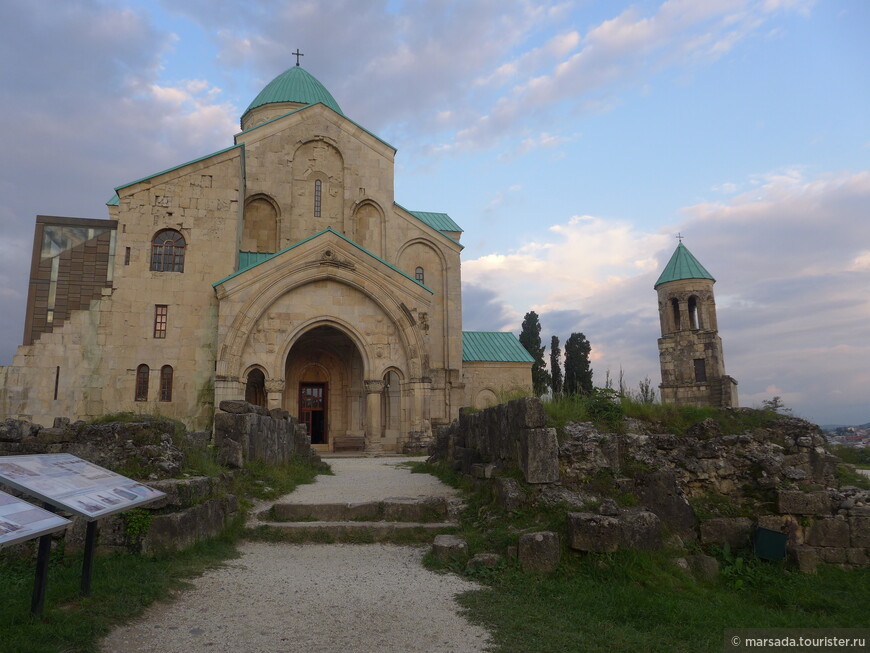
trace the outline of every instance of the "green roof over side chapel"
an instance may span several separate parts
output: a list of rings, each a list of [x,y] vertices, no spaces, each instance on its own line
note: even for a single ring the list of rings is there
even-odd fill
[[[297,65],[290,68],[276,77],[259,93],[246,110],[245,114],[258,107],[272,103],[294,102],[309,105],[320,103],[324,104],[338,113],[344,115],[340,107],[329,91],[313,76],[301,67]]]
[[[664,283],[687,279],[708,279],[715,282],[715,280],[712,276],[698,261],[684,245],[680,242],[656,283],[654,287],[656,288]]]
[[[462,357],[465,362],[479,361],[484,362],[517,362],[534,363],[534,360],[512,332],[496,332],[462,331],[463,352]]]

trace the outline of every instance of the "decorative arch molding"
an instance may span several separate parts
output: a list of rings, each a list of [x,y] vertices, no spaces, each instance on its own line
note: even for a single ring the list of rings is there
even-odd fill
[[[348,230],[351,238],[377,255],[383,258],[386,251],[386,215],[382,207],[375,201],[368,197],[353,204],[351,215],[352,230]],[[360,224],[363,218],[362,214],[366,208],[372,208],[376,213],[376,225],[368,224],[364,225]]]
[[[310,362],[302,367],[299,371],[300,379],[304,376],[306,371],[312,368],[317,368],[321,373],[323,378],[325,378],[327,383],[333,382],[332,375],[327,367],[317,362]],[[287,357],[292,349],[292,347],[287,350]],[[322,325],[314,325],[317,326],[324,326]]]
[[[339,318],[319,316],[305,321],[293,329],[285,340],[284,346],[276,352],[274,361],[283,365],[287,360],[293,348],[304,335],[315,328],[325,326],[334,328],[350,339],[359,352],[363,362],[363,370],[366,375],[372,368],[371,356],[365,344],[365,338],[355,326]],[[318,364],[312,363],[305,367]]]
[[[254,370],[258,370],[263,373],[266,379],[272,378],[267,368],[263,365],[259,363],[253,363],[255,364],[250,364],[245,368],[240,376],[243,379],[247,379],[248,375]]]
[[[403,255],[406,250],[413,245],[422,245],[427,247],[434,251],[440,261],[443,272],[447,270],[447,261],[443,252],[439,246],[431,240],[423,237],[417,237],[408,241],[401,246],[397,252],[396,261],[401,261]]]
[[[233,377],[237,376],[244,348],[256,325],[280,297],[302,286],[319,281],[332,281],[345,284],[366,296],[388,317],[395,328],[407,361],[410,377],[422,376],[422,353],[425,349],[421,334],[409,321],[402,308],[404,304],[397,298],[394,291],[369,276],[366,281],[377,286],[375,294],[366,289],[354,271],[331,267],[326,272],[319,266],[305,269],[288,269],[280,277],[261,281],[263,289],[238,309],[230,327],[225,341],[219,349],[218,360],[218,373]],[[345,329],[355,334],[354,342],[359,348],[368,374],[374,373],[371,364],[373,357],[363,338],[352,325],[344,324]],[[318,316],[296,327],[285,341],[289,345],[301,336],[300,329],[319,321],[343,324],[340,320],[332,317]],[[274,369],[282,369],[279,357],[277,365],[273,364]],[[286,358],[289,348],[281,353]]]

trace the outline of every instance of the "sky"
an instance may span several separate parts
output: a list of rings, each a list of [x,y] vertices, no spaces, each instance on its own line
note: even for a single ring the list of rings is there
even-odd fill
[[[632,389],[645,377],[660,383],[657,342],[660,333],[654,284],[682,234],[684,243],[713,276],[727,373],[737,379],[741,405],[752,406],[778,395],[795,414],[825,425],[870,422],[870,38],[870,3],[863,0],[676,0],[639,2],[550,0],[30,0],[0,3],[0,115],[5,120],[0,168],[0,364],[8,364],[21,343],[35,215],[107,218],[106,202],[117,186],[231,145],[241,113],[267,82],[295,63],[294,50],[303,52],[302,65],[328,88],[347,116],[396,147],[395,199],[408,209],[446,212],[463,227],[463,329],[518,331],[527,310],[540,314],[544,344],[582,331],[592,344],[592,365],[598,385],[621,371]]]

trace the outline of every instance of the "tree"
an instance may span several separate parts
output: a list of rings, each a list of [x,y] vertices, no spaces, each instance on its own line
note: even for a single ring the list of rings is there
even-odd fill
[[[534,360],[532,368],[532,379],[534,395],[539,396],[546,392],[550,382],[549,375],[545,368],[544,357],[544,348],[541,343],[540,333],[541,327],[538,316],[533,310],[525,315],[522,325],[522,330],[519,338],[520,342]]]
[[[591,346],[583,333],[572,333],[565,344],[565,355],[564,392],[569,395],[591,393],[593,388],[592,381],[592,370],[590,366],[589,355],[591,351]]]
[[[785,407],[785,403],[780,396],[775,396],[771,399],[762,401],[762,409],[768,411],[781,414],[791,414],[791,409]]]
[[[561,354],[559,338],[555,335],[551,337],[550,365],[551,385],[553,395],[559,395],[562,391],[563,381],[563,377],[560,358]]]

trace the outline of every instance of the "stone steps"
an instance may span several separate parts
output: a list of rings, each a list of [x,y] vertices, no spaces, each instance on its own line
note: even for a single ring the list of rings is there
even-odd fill
[[[267,510],[260,512],[257,517],[259,521],[280,522],[335,522],[360,521],[375,522],[440,522],[448,516],[450,509],[449,501],[442,497],[430,497],[422,499],[406,499],[398,498],[356,503],[324,503],[320,504],[276,503]]]
[[[390,540],[398,537],[422,534],[427,541],[437,534],[453,532],[457,527],[456,522],[402,522],[372,521],[305,521],[301,522],[264,522],[253,531],[269,531],[287,539],[299,539],[305,541],[353,541],[360,540],[377,542]]]

